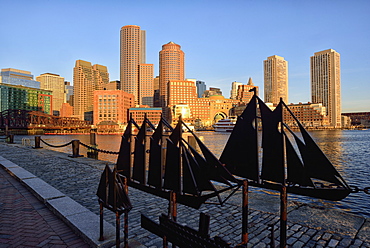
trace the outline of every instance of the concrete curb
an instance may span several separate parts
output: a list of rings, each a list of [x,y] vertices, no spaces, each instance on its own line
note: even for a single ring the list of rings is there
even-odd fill
[[[10,161],[0,156],[0,165],[11,175],[24,185],[41,201],[45,203],[48,208],[68,225],[92,247],[112,247],[115,243],[115,235],[116,228],[104,220],[104,233],[105,241],[98,241],[99,237],[99,227],[100,225],[99,216],[95,214],[72,199],[26,170]],[[121,233],[121,237],[123,237],[123,233]]]

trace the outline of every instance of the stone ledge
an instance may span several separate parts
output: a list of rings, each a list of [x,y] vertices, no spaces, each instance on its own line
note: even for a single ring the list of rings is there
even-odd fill
[[[58,190],[48,184],[44,181],[38,178],[29,178],[31,179],[27,179],[21,180],[26,186],[29,189],[33,192],[38,199],[44,203],[48,200],[63,197],[65,197],[65,194],[64,194]]]

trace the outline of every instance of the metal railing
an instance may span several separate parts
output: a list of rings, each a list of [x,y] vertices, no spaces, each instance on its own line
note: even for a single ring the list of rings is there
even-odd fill
[[[98,159],[98,153],[102,153],[118,155],[120,153],[118,152],[111,151],[100,149],[98,149],[96,144],[95,143],[95,133],[90,133],[90,143],[93,143],[89,145],[83,143],[79,140],[73,140],[67,143],[59,145],[54,145],[47,142],[40,137],[42,136],[35,136],[35,146],[32,148],[38,149],[43,148],[40,146],[41,142],[46,145],[55,148],[60,148],[72,145],[72,155],[69,157],[78,158],[76,157],[81,157],[84,155],[80,155],[79,152],[80,145],[85,147],[88,149],[87,154],[88,157]]]

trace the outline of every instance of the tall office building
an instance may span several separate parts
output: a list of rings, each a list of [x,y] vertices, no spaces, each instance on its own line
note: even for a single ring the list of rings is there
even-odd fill
[[[236,99],[238,91],[238,87],[243,84],[241,82],[237,82],[235,81],[233,82],[232,83],[232,87],[230,93],[230,99]]]
[[[73,81],[74,91],[74,115],[83,120],[87,120],[91,121],[92,117],[93,105],[93,94],[94,90],[98,90],[102,88],[102,86],[109,83],[109,76],[108,72],[107,67],[97,64],[92,66],[90,62],[85,61],[81,60],[77,60],[74,69]]]
[[[184,67],[184,53],[181,49],[181,46],[172,42],[162,45],[162,49],[159,53],[159,75],[160,79],[159,83],[160,101],[161,107],[167,107],[168,103],[167,101],[168,97],[168,81],[183,81],[185,76]]]
[[[139,100],[138,104],[141,105],[147,105],[151,107],[153,107],[154,92],[153,77],[153,64],[140,64],[139,67],[139,96]]]
[[[0,83],[3,83],[13,85],[20,85],[28,87],[40,89],[40,82],[34,80],[32,75],[31,72],[17,69],[9,68],[5,68],[7,69],[2,69],[0,73]]]
[[[333,49],[330,49],[318,52],[317,52],[312,56],[310,61],[311,67],[311,99],[313,103],[322,103],[326,108],[327,113],[329,121],[329,125],[333,127],[341,127],[341,96],[340,61],[340,54]]]
[[[40,84],[40,88],[42,89],[51,90],[53,95],[52,102],[52,113],[55,115],[59,115],[59,113],[62,107],[62,104],[66,102],[65,85],[64,78],[57,74],[49,73],[45,73],[38,76],[37,75],[36,80],[41,83]]]
[[[206,83],[203,81],[201,81],[197,80],[196,83],[197,94],[198,98],[201,98],[203,96],[204,92],[206,89]]]
[[[280,98],[282,98],[284,102],[288,103],[288,62],[282,57],[275,55],[267,58],[264,62],[264,101],[270,103],[277,104],[280,102]]]
[[[146,95],[148,90],[153,91],[152,87],[152,82],[148,85],[149,80],[147,79],[150,75],[153,79],[153,64],[146,65],[146,32],[136,25],[128,25],[122,27],[120,33],[120,73],[121,89],[128,93],[133,94],[135,98],[135,104],[143,104],[143,97],[139,97],[142,96],[147,97]],[[144,92],[140,92],[141,88]]]

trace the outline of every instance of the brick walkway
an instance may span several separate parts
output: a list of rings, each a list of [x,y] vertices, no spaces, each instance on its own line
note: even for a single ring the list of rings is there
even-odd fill
[[[13,178],[4,170],[0,168],[0,248],[21,247],[90,247],[63,222],[59,219],[42,203],[19,182]]]

